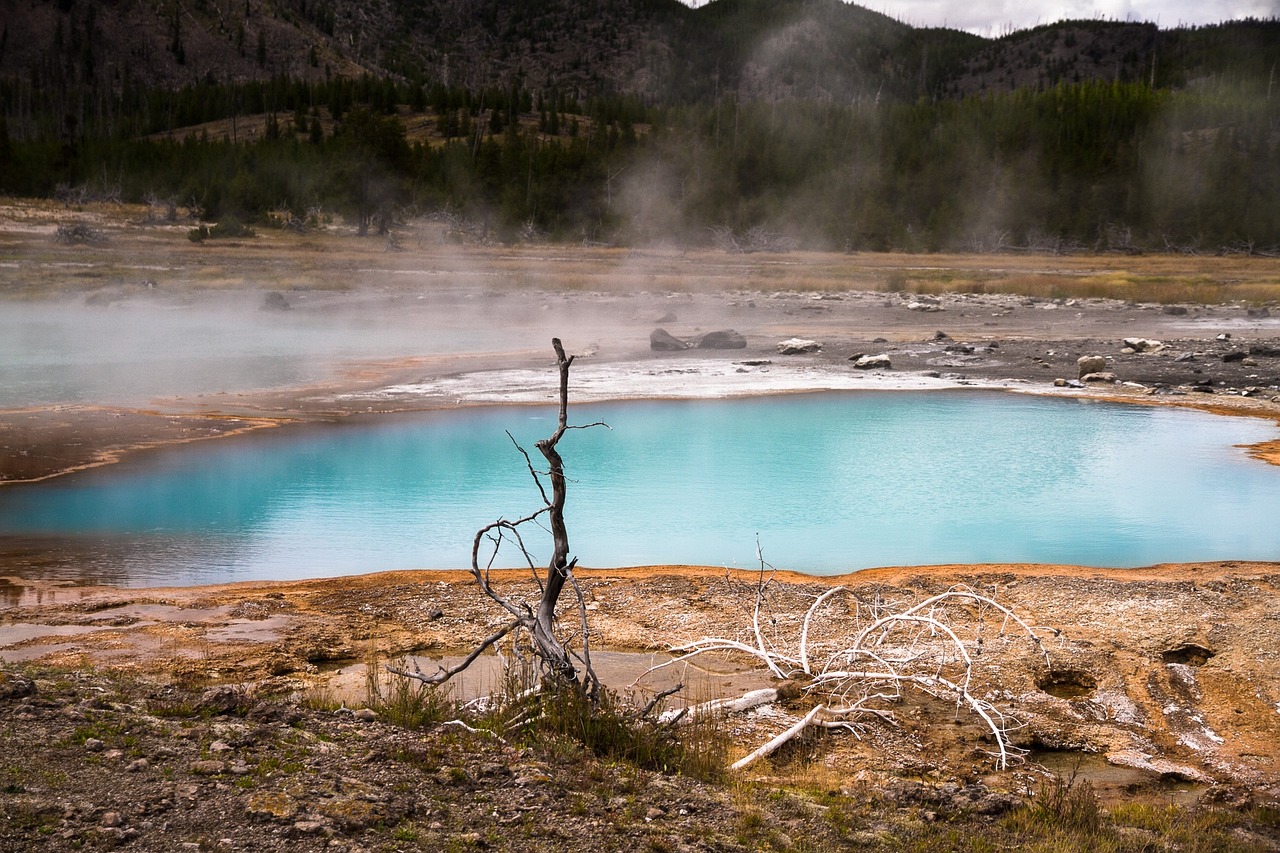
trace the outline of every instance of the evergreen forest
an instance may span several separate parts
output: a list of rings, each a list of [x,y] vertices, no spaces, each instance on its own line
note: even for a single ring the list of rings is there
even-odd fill
[[[1135,54],[1106,73],[1054,58],[1053,51],[1026,45],[1067,44],[1081,33],[1114,31],[1107,23],[1061,25],[1010,37],[997,72],[990,42],[961,34],[934,41],[935,68],[834,95],[803,89],[771,89],[745,69],[724,87],[685,83],[656,92],[557,81],[549,74],[498,75],[473,85],[433,76],[421,67],[343,75],[278,73],[222,82],[212,75],[178,85],[104,74],[91,18],[59,33],[61,58],[0,76],[0,192],[21,197],[108,197],[135,202],[165,199],[210,221],[263,222],[272,211],[300,223],[310,216],[341,216],[365,233],[385,232],[408,217],[439,213],[469,224],[487,238],[690,245],[729,239],[734,247],[925,251],[1275,251],[1280,244],[1280,93],[1275,87],[1280,21],[1249,21],[1165,37],[1162,60]],[[1037,79],[995,86],[1030,55],[1036,57]],[[713,29],[700,31],[701,61],[733,41],[715,41]]]

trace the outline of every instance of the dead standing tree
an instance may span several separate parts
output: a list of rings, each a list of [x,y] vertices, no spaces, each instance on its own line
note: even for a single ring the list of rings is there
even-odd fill
[[[459,663],[433,673],[388,666],[390,672],[432,684],[441,684],[469,667],[475,660],[506,638],[526,636],[543,681],[575,687],[592,700],[599,694],[599,684],[590,662],[590,644],[585,602],[572,572],[578,560],[571,558],[567,528],[565,523],[566,483],[563,460],[556,447],[567,431],[607,425],[601,422],[582,425],[568,425],[568,385],[570,368],[576,356],[567,355],[559,338],[552,339],[559,374],[557,427],[551,436],[534,444],[549,466],[546,473],[551,489],[550,498],[528,453],[507,433],[525,460],[544,504],[534,512],[516,520],[499,519],[479,529],[473,540],[471,571],[482,592],[511,616],[502,627],[487,637]],[[491,583],[490,570],[503,541],[513,540],[536,578],[540,592],[536,605],[500,594]],[[529,524],[540,523],[544,515],[554,543],[545,581],[539,573],[532,556],[525,545],[520,529]],[[566,586],[572,587],[578,601],[579,631],[577,646],[557,636],[559,601]],[[486,541],[493,546],[487,562],[480,564]]]

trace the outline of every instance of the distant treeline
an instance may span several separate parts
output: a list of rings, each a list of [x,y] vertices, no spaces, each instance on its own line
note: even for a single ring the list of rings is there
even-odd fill
[[[53,197],[61,187],[110,187],[123,201],[167,197],[198,206],[209,219],[259,220],[272,209],[322,209],[352,216],[363,228],[385,226],[406,212],[449,211],[502,239],[535,232],[553,239],[639,243],[708,241],[714,233],[768,229],[804,246],[851,249],[1230,250],[1280,245],[1280,92],[1267,85],[1172,92],[1142,83],[1088,82],[954,99],[843,105],[792,100],[746,102],[733,98],[660,106],[622,95],[579,101],[553,88],[534,92],[517,86],[472,90],[430,82],[367,78],[314,83],[277,79],[238,85],[204,84],[170,92],[128,86],[119,95],[88,94],[53,104],[27,81],[0,81],[0,193]],[[192,126],[235,119],[231,128],[189,130]]]

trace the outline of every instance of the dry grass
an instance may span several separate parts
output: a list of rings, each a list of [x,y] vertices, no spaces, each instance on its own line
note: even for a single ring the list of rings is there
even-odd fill
[[[1050,298],[1101,298],[1163,303],[1272,303],[1280,301],[1280,259],[1233,256],[1072,256],[852,254],[807,252],[731,255],[718,250],[659,247],[635,250],[561,245],[484,246],[450,244],[443,226],[418,221],[400,230],[397,237],[405,251],[390,253],[381,237],[360,238],[342,225],[301,235],[261,225],[255,237],[196,245],[185,236],[189,226],[147,225],[144,205],[100,205],[72,210],[50,202],[0,200],[0,297],[39,298],[152,281],[167,291],[304,288],[327,291],[371,287],[395,291],[433,286],[474,287],[495,291],[536,290],[619,293],[788,291],[797,292],[901,291],[917,293],[1005,293]],[[108,236],[106,246],[59,246],[52,238],[58,224],[89,221]]]

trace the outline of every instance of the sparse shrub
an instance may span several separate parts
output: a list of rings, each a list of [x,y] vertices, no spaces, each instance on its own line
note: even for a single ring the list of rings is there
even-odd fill
[[[193,242],[202,242],[207,239],[251,238],[257,236],[253,228],[232,217],[228,217],[212,226],[201,225],[188,231],[188,238]]]
[[[417,680],[394,676],[384,672],[376,656],[367,663],[366,694],[367,704],[387,722],[409,729],[423,729],[457,717],[459,710],[448,686],[429,685]]]

